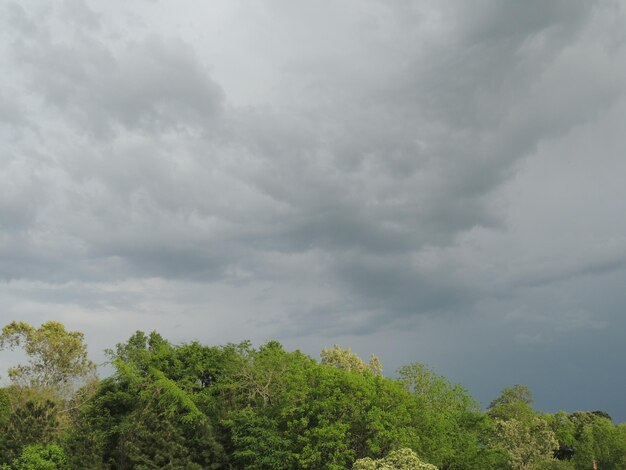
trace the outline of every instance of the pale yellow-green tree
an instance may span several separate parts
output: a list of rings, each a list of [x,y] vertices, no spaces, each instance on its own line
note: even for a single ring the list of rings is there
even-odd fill
[[[508,458],[510,467],[515,470],[526,470],[533,469],[551,460],[559,445],[555,434],[546,420],[538,416],[532,407],[533,399],[531,391],[525,386],[519,384],[504,389],[499,397],[492,401],[487,412],[495,423],[492,443],[504,451]]]
[[[73,385],[79,380],[87,378],[95,373],[95,364],[87,357],[87,347],[82,333],[73,331],[67,331],[62,323],[51,321],[47,322],[37,328],[26,323],[15,321],[3,327],[0,337],[0,350],[22,348],[28,360],[27,364],[21,364],[7,370],[9,377],[15,385],[59,391]]]
[[[526,422],[515,419],[501,420],[496,418],[494,443],[505,451],[512,469],[517,470],[530,470],[547,461],[551,460],[559,445],[555,435],[546,421],[538,417],[534,417]]]
[[[321,363],[333,366],[340,369],[361,372],[369,371],[376,375],[382,375],[382,365],[379,359],[376,356],[372,355],[368,364],[349,348],[342,348],[336,344],[331,348],[324,348],[321,352]]]
[[[414,451],[408,448],[404,448],[391,452],[383,458],[375,460],[370,458],[365,458],[357,460],[352,467],[353,470],[437,470],[437,467],[431,464],[423,462]]]

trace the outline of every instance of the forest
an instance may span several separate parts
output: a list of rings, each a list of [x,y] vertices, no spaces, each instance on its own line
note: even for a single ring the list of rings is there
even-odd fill
[[[587,411],[543,413],[534,409],[531,391],[523,385],[510,385],[483,410],[461,385],[454,384],[422,363],[412,363],[387,376],[375,355],[365,361],[349,349],[336,345],[322,350],[319,360],[297,351],[287,351],[276,340],[256,347],[249,342],[208,346],[195,341],[175,345],[156,332],[138,332],[105,353],[114,373],[98,379],[95,365],[89,358],[83,333],[67,330],[62,323],[51,321],[37,327],[19,321],[5,325],[0,336],[0,351],[18,350],[25,361],[10,368],[0,391],[0,467],[5,470],[110,469],[419,469],[429,470],[492,469],[616,470],[626,468],[626,423],[616,424],[605,411]]]

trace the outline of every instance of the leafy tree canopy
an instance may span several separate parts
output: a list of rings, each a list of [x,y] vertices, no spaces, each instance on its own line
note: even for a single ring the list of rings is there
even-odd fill
[[[343,370],[362,372],[368,371],[378,375],[382,375],[382,365],[380,361],[376,356],[372,355],[368,364],[349,348],[342,348],[336,344],[331,348],[325,348],[322,350],[320,355],[322,364],[330,365]]]
[[[502,420],[515,419],[524,422],[529,422],[534,418],[535,412],[532,407],[533,399],[532,394],[529,388],[522,385],[517,384],[512,387],[507,387],[502,391],[500,396],[491,402],[488,409],[488,414],[493,418]]]
[[[20,457],[13,462],[10,468],[13,470],[71,470],[66,457],[62,448],[56,444],[42,445],[38,444],[24,447]]]
[[[54,389],[60,391],[65,387],[74,385],[75,381],[86,377],[95,372],[95,365],[87,357],[87,347],[82,333],[66,331],[64,326],[58,322],[51,321],[42,324],[38,329],[24,322],[13,322],[3,327],[0,337],[0,349],[22,347],[28,359],[28,364],[15,366],[9,369],[9,377],[15,384],[33,387]]]
[[[354,470],[437,470],[436,466],[421,461],[417,455],[412,449],[405,448],[390,452],[386,457],[376,460],[369,458],[360,459],[355,462],[352,468]]]
[[[174,345],[157,333],[138,332],[108,352],[116,372],[104,380],[87,382],[80,388],[73,387],[93,370],[81,335],[51,321],[38,328],[15,321],[2,329],[1,348],[23,348],[29,362],[12,369],[13,384],[0,390],[0,468],[9,469],[129,470],[134,469],[322,469],[333,470],[354,469],[539,470],[590,470],[594,465],[604,470],[626,469],[626,425],[615,425],[605,412],[539,414],[532,407],[532,396],[527,387],[519,385],[504,389],[485,414],[462,386],[453,384],[421,363],[413,363],[401,368],[396,379],[382,376],[380,362],[374,357],[367,363],[349,349],[337,346],[323,350],[320,362],[299,351],[287,351],[276,340],[254,348],[250,342],[211,347],[195,342]]]

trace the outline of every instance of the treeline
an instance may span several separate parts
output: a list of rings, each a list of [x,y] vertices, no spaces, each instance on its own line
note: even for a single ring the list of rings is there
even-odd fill
[[[615,425],[608,414],[599,411],[546,414],[533,410],[531,392],[520,384],[504,390],[484,412],[466,391],[417,362],[400,368],[397,380],[383,376],[381,363],[374,356],[367,363],[349,350],[337,346],[323,350],[319,361],[298,351],[288,352],[275,340],[255,349],[249,342],[212,347],[195,342],[174,345],[157,333],[138,333],[106,353],[116,372],[104,379],[97,379],[81,333],[67,331],[61,323],[49,322],[37,327],[15,321],[2,329],[0,349],[22,349],[29,361],[9,370],[10,385],[0,389],[0,466],[11,470],[98,469],[545,469],[626,469],[626,424]]]

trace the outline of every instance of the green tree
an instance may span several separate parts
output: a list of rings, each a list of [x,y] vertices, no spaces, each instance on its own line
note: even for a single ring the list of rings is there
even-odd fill
[[[11,405],[10,396],[6,388],[0,388],[0,429],[5,426],[9,418],[11,410]]]
[[[285,433],[278,419],[267,415],[251,407],[247,407],[232,412],[224,423],[230,431],[230,440],[232,444],[231,459],[237,468],[256,469],[297,469],[297,455],[294,451],[293,439]]]
[[[59,440],[59,419],[57,405],[55,401],[43,399],[37,396],[32,396],[28,398],[21,397],[21,389],[9,389],[9,410],[5,422],[0,429],[0,463],[9,463],[19,455],[23,447],[28,445],[52,443]]]
[[[572,452],[576,442],[576,427],[566,412],[562,411],[558,411],[554,415],[546,414],[543,417],[548,423],[553,431],[559,443],[561,453],[563,454],[563,458],[567,458],[571,452]]]
[[[535,465],[536,470],[576,470],[574,463],[568,460],[562,460],[552,459],[550,460],[545,460],[540,462]]]
[[[240,369],[224,387],[218,383],[206,391],[220,393],[219,403],[233,403],[222,422],[227,431],[228,441],[225,445],[231,455],[234,468],[327,469],[341,469],[350,468],[355,459],[369,455],[379,457],[399,446],[419,447],[419,430],[423,428],[422,411],[410,392],[398,382],[359,368],[344,368],[329,364],[320,364],[298,351],[286,352],[277,342],[270,342],[257,350],[250,348],[240,350]]]
[[[517,384],[512,387],[507,387],[502,391],[500,396],[492,401],[488,408],[488,413],[492,418],[502,420],[515,419],[524,422],[532,420],[535,416],[535,412],[532,407],[533,401],[532,393],[528,387]]]
[[[24,447],[20,456],[12,463],[11,468],[14,470],[69,470],[70,468],[65,454],[63,450],[60,446],[54,444],[42,445],[38,444]]]
[[[492,443],[505,452],[511,468],[522,470],[530,469],[553,459],[555,451],[559,448],[559,443],[553,430],[547,420],[539,417],[532,407],[533,397],[527,386],[515,385],[513,387],[504,389],[499,397],[492,401],[488,410],[488,416],[494,420],[495,425],[492,437]]]
[[[250,348],[240,349],[240,369],[222,396],[222,401],[235,404],[223,421],[228,433],[233,464],[238,468],[262,469],[266,468],[287,469],[312,468],[344,469],[353,459],[353,452],[350,448],[349,425],[343,420],[327,420],[317,407],[322,407],[328,402],[312,396],[319,372],[340,375],[344,372],[332,367],[321,366],[310,358],[297,351],[288,354],[277,342],[269,342],[257,350]],[[334,387],[334,395],[342,393]]]
[[[494,436],[494,440],[497,445],[504,449],[507,455],[511,468],[515,470],[530,470],[543,462],[553,460],[554,453],[558,448],[558,441],[546,421],[538,417],[534,417],[530,422],[523,422],[513,418],[506,420],[497,420]]]
[[[127,343],[118,345],[115,352],[110,351],[112,362],[116,369],[116,373],[102,382],[98,390],[90,400],[82,406],[77,418],[74,431],[68,438],[68,446],[72,451],[72,468],[94,469],[99,468],[134,469],[170,468],[201,469],[219,468],[223,459],[223,452],[215,437],[212,423],[196,402],[197,382],[188,378],[183,363],[178,357],[177,348],[155,333],[148,335],[138,331]]]
[[[598,468],[610,470],[622,469],[626,467],[626,437],[622,427],[614,425],[606,413],[596,412],[576,412],[568,416],[574,425],[576,441],[573,446],[574,454],[572,460],[578,469],[589,468],[595,462]]]
[[[64,326],[58,322],[51,321],[42,324],[38,329],[24,322],[13,322],[3,327],[0,337],[0,349],[22,347],[28,359],[28,364],[9,368],[9,377],[16,385],[40,388],[47,388],[61,391],[66,387],[74,385],[75,381],[85,378],[95,372],[95,364],[87,358],[87,347],[82,333],[66,331]]]
[[[420,435],[422,443],[423,455],[427,455],[430,461],[443,468],[452,469],[479,468],[495,468],[500,455],[491,448],[486,445],[490,431],[490,422],[480,410],[478,403],[473,399],[464,388],[457,384],[453,384],[421,363],[413,363],[402,367],[398,370],[399,380],[413,395],[424,412],[422,429]]]

